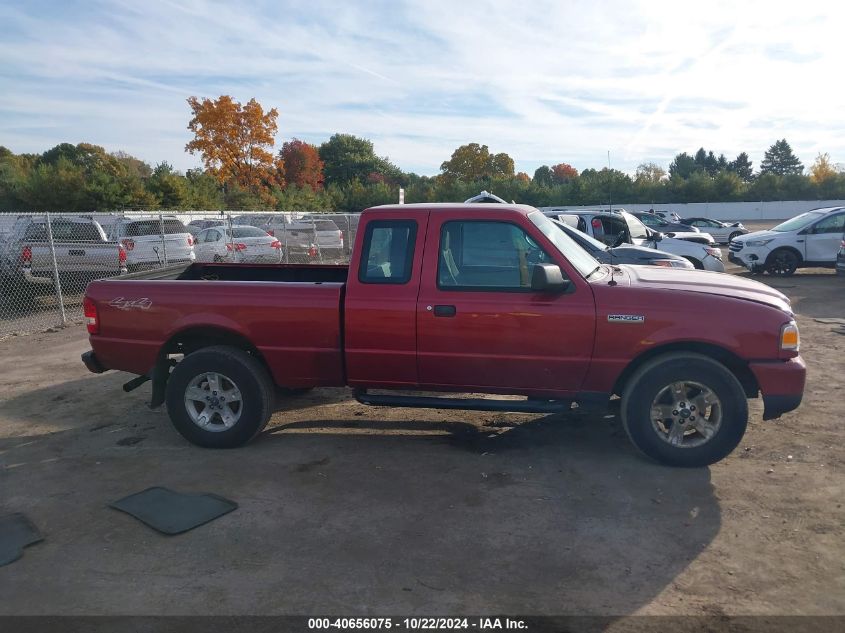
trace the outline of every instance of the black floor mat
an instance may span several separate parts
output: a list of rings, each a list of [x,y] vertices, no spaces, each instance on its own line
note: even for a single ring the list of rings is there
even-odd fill
[[[238,507],[236,503],[213,494],[183,494],[161,487],[153,487],[111,503],[110,507],[128,513],[158,531],[170,535],[182,533],[204,524],[232,511]]]
[[[10,564],[22,556],[24,547],[42,541],[43,537],[39,531],[29,520],[25,515],[18,513],[0,516],[0,566]]]

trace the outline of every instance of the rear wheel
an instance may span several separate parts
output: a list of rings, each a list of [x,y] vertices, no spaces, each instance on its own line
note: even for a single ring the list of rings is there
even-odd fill
[[[254,357],[242,350],[227,346],[210,346],[189,354],[175,367],[168,380],[166,398],[168,413],[177,431],[191,442],[199,446],[217,448],[229,448],[244,445],[265,427],[273,411],[273,384],[263,365]]]
[[[767,269],[770,274],[777,276],[790,276],[794,274],[800,262],[798,255],[789,249],[778,249],[773,252],[767,260]]]
[[[628,382],[622,396],[621,409],[623,425],[631,440],[637,448],[650,457],[667,465],[689,467],[707,466],[724,458],[739,444],[746,430],[748,414],[745,394],[736,377],[721,364],[707,356],[691,353],[671,353],[652,360],[637,370]]]

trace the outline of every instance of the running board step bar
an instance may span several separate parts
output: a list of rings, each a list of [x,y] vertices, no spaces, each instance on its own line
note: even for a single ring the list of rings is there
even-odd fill
[[[558,413],[571,411],[571,401],[559,400],[502,400],[473,398],[469,399],[461,398],[409,396],[370,394],[363,390],[355,390],[355,398],[359,403],[371,406],[380,406],[460,410],[511,412],[530,413]]]

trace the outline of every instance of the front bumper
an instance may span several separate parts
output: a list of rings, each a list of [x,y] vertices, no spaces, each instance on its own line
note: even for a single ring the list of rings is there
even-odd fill
[[[98,374],[103,373],[107,370],[100,362],[93,350],[89,350],[81,355],[82,361],[90,372]]]
[[[755,271],[763,269],[771,251],[765,248],[751,247],[745,247],[738,251],[730,250],[728,257],[729,261],[739,266],[741,266],[751,271]]]
[[[806,378],[806,364],[800,355],[788,360],[750,362],[750,368],[756,378],[762,394],[764,405],[763,419],[768,420],[777,418],[784,414],[797,408],[801,404]]]

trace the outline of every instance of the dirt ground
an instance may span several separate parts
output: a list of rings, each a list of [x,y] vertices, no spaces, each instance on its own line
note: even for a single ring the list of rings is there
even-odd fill
[[[845,457],[841,394],[845,388],[845,338],[842,327],[813,319],[845,316],[845,280],[828,271],[806,271],[784,280],[759,277],[791,296],[800,324],[809,380],[802,408],[776,421],[761,422],[762,403],[752,400],[749,431],[737,452],[710,468],[686,470],[659,467],[633,450],[616,416],[490,414],[362,407],[344,390],[326,390],[286,400],[263,435],[244,449],[208,451],[188,444],[172,428],[164,411],[147,409],[148,386],[124,395],[125,374],[89,375],[78,358],[88,345],[82,327],[0,341],[0,513],[25,512],[47,537],[0,571],[0,614],[603,614],[845,614]],[[233,499],[241,507],[224,517],[180,536],[162,536],[106,504],[154,485],[189,492],[211,492]]]

